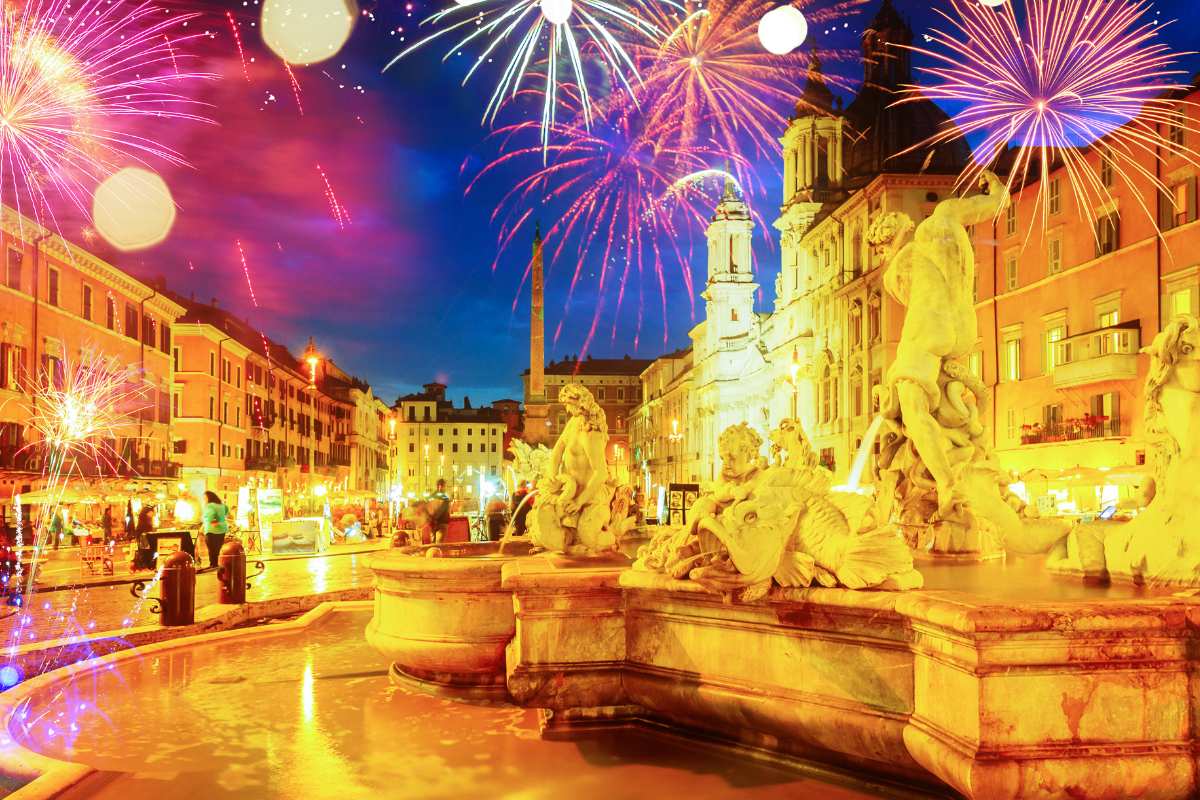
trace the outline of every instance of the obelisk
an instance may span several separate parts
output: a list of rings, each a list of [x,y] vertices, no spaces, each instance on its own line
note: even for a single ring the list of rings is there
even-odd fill
[[[528,381],[526,388],[524,438],[529,444],[548,443],[553,437],[548,425],[548,408],[545,389],[545,322],[543,260],[543,244],[539,224],[536,228],[533,241],[531,271],[531,302],[530,361]]]

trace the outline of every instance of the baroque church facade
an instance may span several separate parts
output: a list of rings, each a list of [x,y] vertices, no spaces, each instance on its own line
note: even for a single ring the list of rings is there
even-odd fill
[[[702,293],[706,318],[691,330],[691,373],[674,382],[687,391],[683,441],[670,456],[653,424],[654,389],[644,386],[643,404],[631,416],[632,456],[648,490],[679,480],[712,480],[718,468],[717,439],[723,429],[744,420],[764,435],[786,417],[799,417],[825,464],[843,479],[873,416],[872,389],[882,382],[900,334],[904,310],[882,290],[882,264],[868,245],[867,232],[878,215],[901,210],[918,223],[950,192],[969,155],[963,143],[905,154],[950,121],[934,104],[924,100],[895,105],[902,86],[913,82],[908,52],[900,46],[911,43],[912,30],[889,0],[885,0],[862,39],[864,81],[855,99],[844,107],[829,91],[814,57],[805,89],[781,139],[784,181],[783,197],[774,226],[780,236],[781,262],[773,280],[774,297],[770,311],[755,309],[761,279],[751,271],[751,245],[755,230],[749,207],[728,183],[707,229],[707,279]]]

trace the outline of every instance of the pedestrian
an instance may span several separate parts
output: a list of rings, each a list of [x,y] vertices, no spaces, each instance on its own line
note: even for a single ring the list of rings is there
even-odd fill
[[[50,534],[53,540],[53,550],[58,551],[64,530],[63,517],[64,511],[59,508],[54,508],[52,517],[49,528]]]
[[[203,527],[210,568],[214,570],[217,566],[218,555],[224,543],[228,528],[227,518],[229,513],[228,506],[224,504],[215,492],[206,490],[204,494],[205,502],[202,515]]]
[[[438,479],[436,489],[429,506],[436,506],[431,515],[432,539],[434,544],[442,543],[447,530],[450,519],[450,500],[445,491],[445,479]]]
[[[141,508],[138,514],[137,524],[135,532],[139,537],[143,534],[153,533],[154,529],[154,507],[148,504],[144,504]]]
[[[533,503],[528,482],[522,481],[518,490],[512,495],[512,536],[524,536],[527,531],[527,518]]]
[[[102,527],[104,534],[105,543],[113,541],[113,526],[114,522],[111,505],[106,505],[102,515]]]

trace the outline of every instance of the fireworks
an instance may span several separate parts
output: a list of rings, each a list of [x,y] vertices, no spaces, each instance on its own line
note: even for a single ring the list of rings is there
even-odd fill
[[[1157,24],[1144,18],[1150,4],[1145,0],[1026,0],[1022,22],[1010,2],[997,8],[971,0],[950,0],[955,15],[939,12],[952,26],[948,31],[934,30],[929,39],[941,49],[912,48],[933,58],[937,65],[920,70],[932,80],[910,89],[903,103],[924,97],[964,106],[951,125],[915,147],[926,147],[966,136],[980,138],[975,162],[962,177],[969,185],[1004,152],[1010,151],[1009,186],[1021,186],[1037,178],[1037,202],[1046,225],[1048,173],[1061,164],[1079,208],[1093,208],[1108,201],[1111,180],[1087,162],[1088,151],[1096,151],[1115,176],[1127,182],[1140,178],[1166,193],[1154,170],[1167,159],[1181,157],[1196,165],[1200,158],[1167,131],[1188,128],[1180,102],[1164,95],[1168,90],[1182,88],[1173,82],[1182,72],[1174,67],[1175,54],[1156,38]],[[1141,192],[1134,195],[1151,220],[1158,219]]]
[[[645,0],[616,4],[604,0],[461,0],[422,22],[441,28],[401,52],[388,66],[419,48],[448,34],[454,41],[443,61],[473,45],[483,48],[464,77],[464,84],[508,42],[516,41],[483,114],[484,122],[493,124],[502,105],[519,93],[532,63],[544,70],[541,131],[543,147],[547,144],[549,132],[555,126],[560,100],[560,61],[568,60],[585,128],[592,122],[592,101],[585,69],[584,49],[591,49],[616,82],[630,92],[638,79],[636,66],[623,41],[627,37],[640,40],[656,41],[666,33],[648,19]]]
[[[83,212],[87,206],[88,185],[129,162],[154,158],[177,164],[184,163],[180,154],[126,128],[131,118],[202,119],[180,91],[188,81],[204,76],[175,68],[183,57],[175,47],[190,36],[173,36],[177,28],[196,15],[167,14],[148,4],[131,6],[99,0],[72,4],[64,0],[43,0],[18,9],[5,4],[0,19],[0,200],[41,221],[54,213],[47,203],[47,192],[58,195]]]
[[[759,41],[758,25],[762,16],[776,6],[774,0],[713,0],[697,10],[690,4],[681,20],[672,11],[663,12],[657,23],[671,31],[656,47],[638,46],[632,48],[643,75],[644,87],[637,97],[645,104],[652,126],[670,120],[675,124],[663,127],[673,146],[687,148],[712,137],[725,151],[740,152],[748,145],[756,155],[774,156],[785,124],[785,114],[801,96],[809,53],[797,51],[779,56],[766,51]],[[799,4],[814,22],[826,23],[848,15],[866,0],[854,0],[825,7],[808,8],[812,3]],[[738,173],[744,183],[752,178],[748,171]],[[844,54],[830,51],[826,56],[836,59]],[[845,85],[835,77],[828,80],[835,85]]]
[[[526,122],[500,128],[494,135],[501,141],[502,155],[482,170],[467,189],[469,193],[483,177],[512,160],[546,161],[544,165],[512,187],[495,211],[503,220],[500,235],[502,253],[544,204],[553,205],[556,221],[546,232],[551,266],[571,249],[574,266],[568,290],[568,305],[578,286],[587,261],[597,266],[595,290],[600,297],[584,347],[585,352],[596,332],[607,288],[616,283],[616,313],[621,309],[631,274],[639,277],[636,345],[643,317],[642,278],[652,277],[661,298],[666,342],[666,250],[678,264],[689,300],[695,296],[687,256],[681,248],[680,228],[687,222],[703,224],[712,206],[697,193],[677,186],[677,176],[705,170],[708,162],[726,155],[701,146],[678,148],[663,144],[665,121],[648,127],[632,108],[620,108],[589,131],[581,126],[556,126],[551,143],[543,150],[542,145],[515,146],[512,142],[533,131],[538,123]],[[561,319],[554,340],[561,334]]]
[[[68,476],[72,468],[84,468],[83,462],[99,472],[115,472],[120,456],[113,450],[112,442],[137,430],[135,416],[148,407],[142,385],[131,381],[130,370],[118,366],[113,360],[94,354],[87,354],[74,363],[50,358],[50,367],[42,371],[29,392],[29,428],[36,433],[35,440],[26,446],[43,450],[45,473],[51,476]]]

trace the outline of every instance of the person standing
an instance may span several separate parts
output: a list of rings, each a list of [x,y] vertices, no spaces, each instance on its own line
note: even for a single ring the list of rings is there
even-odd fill
[[[450,499],[445,491],[445,479],[438,479],[436,486],[436,490],[432,497],[431,506],[437,506],[431,515],[432,535],[432,540],[434,544],[442,543],[447,530],[450,519]]]
[[[104,539],[105,543],[113,541],[113,525],[114,523],[111,505],[106,505],[102,515],[102,527],[104,535]]]
[[[209,561],[209,567],[213,569],[217,567],[218,556],[228,530],[227,517],[229,513],[228,506],[224,504],[216,493],[212,491],[204,491],[205,503],[202,515],[202,521]]]

